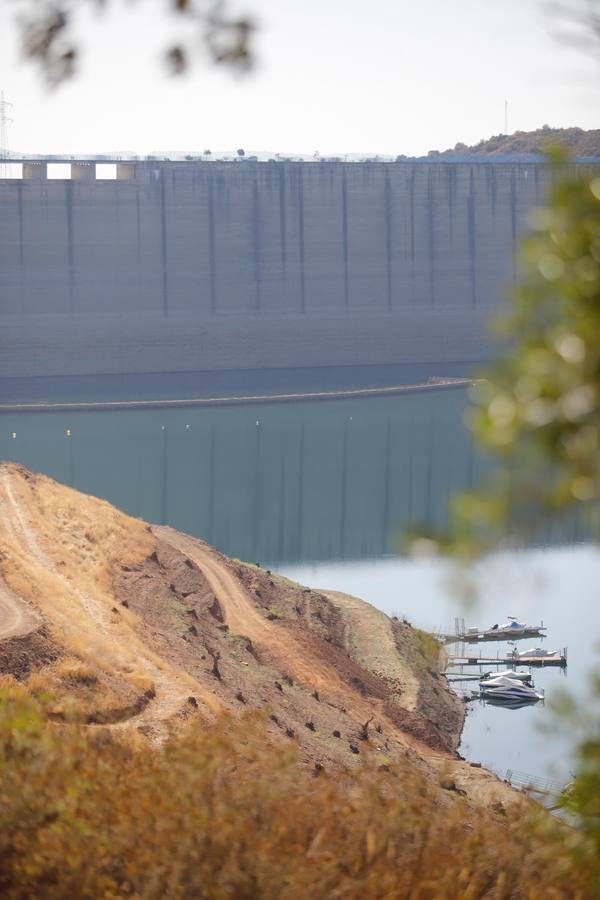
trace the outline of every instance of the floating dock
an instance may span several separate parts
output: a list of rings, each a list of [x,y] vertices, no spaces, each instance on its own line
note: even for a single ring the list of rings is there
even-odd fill
[[[546,656],[521,656],[513,654],[493,657],[476,656],[471,654],[453,655],[447,654],[448,666],[494,665],[500,665],[511,666],[516,665],[538,667],[550,666],[567,667],[567,647],[554,654]]]
[[[508,641],[539,638],[545,638],[547,629],[542,622],[538,625],[516,625],[510,628],[498,627],[478,630],[466,628],[464,618],[456,617],[454,634],[450,633],[441,634],[440,638],[446,643],[474,643],[490,641]]]

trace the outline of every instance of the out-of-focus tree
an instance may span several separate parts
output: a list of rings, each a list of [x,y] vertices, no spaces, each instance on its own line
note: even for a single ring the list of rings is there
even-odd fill
[[[181,39],[162,49],[167,63],[173,74],[179,74],[188,68],[198,50],[202,51],[209,61],[240,71],[247,71],[253,64],[252,36],[256,28],[250,16],[233,13],[227,0],[167,0],[166,6],[181,23]],[[83,51],[75,33],[78,14],[84,5],[80,0],[16,0],[13,7],[17,13],[17,26],[20,31],[24,56],[38,64],[46,80],[54,86],[74,76]],[[88,5],[103,8],[109,5],[109,0],[90,0]],[[188,40],[189,27],[192,26],[194,37]]]

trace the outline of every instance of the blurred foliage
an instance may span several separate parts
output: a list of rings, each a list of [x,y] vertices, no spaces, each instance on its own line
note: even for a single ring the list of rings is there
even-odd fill
[[[232,14],[226,0],[167,0],[166,6],[181,22],[180,39],[164,49],[165,60],[173,74],[179,74],[188,69],[198,48],[203,50],[210,62],[241,71],[248,70],[253,65],[252,38],[256,26],[248,16]],[[18,24],[20,29],[24,56],[38,63],[48,84],[55,86],[69,79],[77,70],[81,55],[81,43],[76,34],[77,17],[83,6],[81,0],[17,0],[15,7],[18,11]],[[110,0],[89,0],[87,8],[101,10],[108,6]]]
[[[415,553],[436,553],[444,549],[463,559],[494,550],[505,541],[532,540],[546,523],[572,509],[588,512],[591,528],[597,523],[600,486],[600,171],[591,167],[582,173],[571,170],[564,154],[555,151],[550,157],[553,182],[548,204],[532,214],[530,231],[521,245],[520,274],[509,314],[496,327],[505,344],[505,354],[481,376],[474,387],[471,423],[477,442],[492,459],[492,472],[481,490],[457,495],[453,508],[453,526],[448,536],[420,536],[412,542]],[[576,819],[596,858],[600,860],[600,676],[594,677],[594,699],[577,701],[565,693],[556,705],[561,729],[567,729],[578,750],[577,774],[560,803]],[[588,884],[589,896],[600,896],[600,876]]]
[[[589,838],[555,820],[543,811],[523,808],[515,817],[475,808],[416,773],[410,763],[380,767],[369,761],[350,776],[318,774],[299,763],[295,753],[278,744],[272,747],[261,720],[254,716],[223,720],[211,729],[197,727],[160,750],[120,742],[106,731],[46,724],[43,708],[20,686],[0,691],[0,895],[7,900],[118,897],[157,898],[362,898],[538,898],[591,897],[598,882],[600,861]]]
[[[575,698],[565,691],[553,698],[553,709],[562,728],[567,726],[572,737],[577,743],[577,775],[564,791],[559,805],[574,818],[589,842],[588,846],[600,860],[600,676],[596,675],[592,681],[593,693],[592,697]],[[596,895],[600,897],[600,879],[595,883]]]

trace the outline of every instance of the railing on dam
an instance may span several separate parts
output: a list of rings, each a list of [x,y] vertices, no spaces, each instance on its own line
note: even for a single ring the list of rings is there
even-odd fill
[[[0,158],[0,179],[40,180],[45,178],[83,180],[107,179],[128,180],[144,175],[152,166],[168,164],[190,167],[199,163],[245,165],[269,163],[273,164],[298,163],[314,166],[322,166],[343,164],[358,165],[405,165],[424,164],[451,165],[506,165],[515,164],[544,165],[547,159],[539,154],[514,153],[485,156],[474,154],[434,154],[424,157],[360,156],[356,155],[326,156],[286,155],[278,153],[253,153],[241,156],[228,152],[213,154],[209,153],[133,154],[63,155],[23,155],[13,154],[5,158]],[[598,164],[598,159],[590,156],[575,159],[576,164]]]

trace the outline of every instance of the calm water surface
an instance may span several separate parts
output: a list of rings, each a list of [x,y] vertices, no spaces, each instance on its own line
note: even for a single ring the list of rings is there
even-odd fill
[[[115,412],[8,414],[0,415],[0,458],[15,460],[73,486],[106,499],[133,514],[201,536],[231,556],[265,563],[306,584],[343,590],[366,599],[387,612],[405,615],[422,628],[452,630],[456,614],[483,628],[510,615],[549,625],[546,647],[569,646],[568,675],[554,669],[539,670],[535,680],[550,700],[561,687],[584,692],[600,635],[597,588],[600,583],[600,554],[584,544],[588,534],[575,516],[546,533],[543,548],[487,561],[474,572],[479,605],[466,612],[448,564],[430,561],[410,562],[398,555],[399,535],[412,522],[443,529],[452,492],[473,485],[485,467],[462,424],[466,398],[461,390],[395,397],[241,407]],[[569,736],[560,727],[541,737],[538,723],[552,724],[548,706],[511,711],[476,704],[470,705],[461,752],[503,774],[509,768],[535,775],[568,776],[571,761]]]

